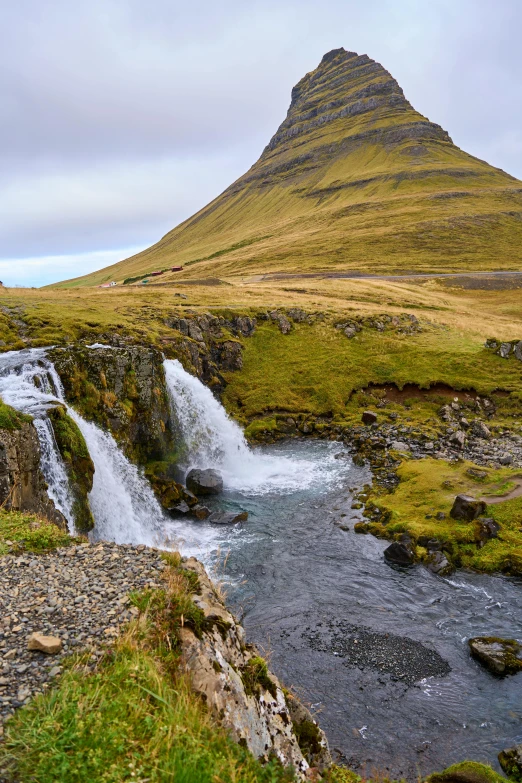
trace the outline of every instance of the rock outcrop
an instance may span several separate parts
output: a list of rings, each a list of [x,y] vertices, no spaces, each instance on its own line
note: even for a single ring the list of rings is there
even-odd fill
[[[468,640],[471,655],[475,658],[486,668],[494,674],[501,676],[509,674],[513,674],[522,671],[522,647],[516,640],[510,639],[504,639],[493,637],[476,637]]]
[[[331,762],[326,738],[308,710],[294,697],[284,690],[254,646],[247,644],[244,630],[225,607],[208,577],[202,564],[193,558],[184,562],[183,567],[193,575],[195,591],[191,599],[204,614],[206,630],[198,637],[189,627],[181,630],[183,662],[186,670],[190,673],[194,690],[202,696],[211,712],[237,742],[244,744],[257,758],[266,759],[275,756],[286,766],[293,764],[301,780],[310,766],[322,770]]]
[[[7,509],[32,512],[44,516],[66,531],[67,523],[64,517],[47,494],[47,485],[40,466],[41,452],[39,439],[33,423],[29,421],[23,421],[17,429],[0,429],[0,505]]]

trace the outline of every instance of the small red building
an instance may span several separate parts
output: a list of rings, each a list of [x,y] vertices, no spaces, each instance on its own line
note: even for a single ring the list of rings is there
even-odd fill
[[[160,270],[150,273],[150,276],[154,276],[153,277],[162,275],[163,273],[164,275],[164,270]]]
[[[173,272],[181,271],[183,270],[183,266],[175,266],[171,268],[172,273]]]

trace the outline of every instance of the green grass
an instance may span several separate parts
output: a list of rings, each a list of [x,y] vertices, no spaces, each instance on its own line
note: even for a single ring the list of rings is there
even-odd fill
[[[473,761],[463,761],[449,767],[440,773],[434,773],[426,779],[426,783],[455,783],[458,781],[472,781],[475,783],[506,783],[507,779],[495,771],[488,765]]]
[[[263,765],[241,746],[233,742],[208,714],[202,701],[191,691],[189,678],[180,670],[178,631],[191,616],[190,593],[197,586],[178,567],[179,559],[169,555],[165,588],[132,597],[141,614],[92,674],[87,670],[88,656],[79,656],[65,673],[54,690],[38,697],[28,706],[18,710],[6,727],[5,741],[0,748],[0,766],[9,766],[8,780],[41,783],[120,783],[125,780],[159,783],[288,783],[294,779],[291,771],[282,769],[277,761]]]
[[[440,381],[456,389],[473,389],[483,394],[500,387],[507,389],[520,389],[522,364],[505,362],[484,348],[480,341],[451,330],[442,332],[434,326],[425,326],[422,335],[400,335],[392,331],[381,333],[366,328],[350,341],[329,322],[312,325],[296,325],[290,334],[282,337],[274,324],[261,324],[254,336],[245,342],[243,370],[239,373],[227,373],[228,384],[224,396],[225,405],[243,420],[272,411],[307,412],[317,415],[330,414],[343,418],[349,415],[351,407],[348,403],[353,390],[363,389],[370,384],[395,384],[399,389],[410,383],[426,389]]]
[[[454,463],[429,458],[421,460],[404,461],[397,470],[401,482],[391,494],[374,492],[371,499],[380,509],[391,512],[391,520],[385,525],[372,525],[371,532],[389,538],[407,531],[416,541],[421,535],[437,539],[450,546],[452,559],[459,565],[490,573],[504,571],[522,573],[522,497],[488,506],[486,515],[494,518],[501,526],[499,537],[486,542],[482,548],[478,548],[477,528],[475,522],[466,522],[452,519],[449,514],[456,494],[464,493],[479,498],[487,495],[488,488],[509,480],[517,472],[507,468],[496,470],[488,469],[488,476],[480,481],[472,478],[467,471],[474,465],[464,460]],[[438,512],[443,512],[447,518],[440,520],[435,518]],[[418,553],[421,558],[425,554],[420,547]]]
[[[14,549],[39,553],[51,550],[60,547],[69,545],[73,540],[68,534],[49,521],[37,515],[29,513],[0,509],[0,554],[6,554],[14,544]]]
[[[19,430],[24,422],[28,422],[32,420],[30,416],[19,412],[6,404],[0,399],[0,429],[9,430]]]

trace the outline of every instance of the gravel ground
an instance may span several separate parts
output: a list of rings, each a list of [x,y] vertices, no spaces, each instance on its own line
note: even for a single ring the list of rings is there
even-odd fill
[[[16,708],[28,702],[32,696],[48,688],[53,678],[60,673],[63,658],[71,652],[86,649],[92,650],[92,666],[118,635],[120,626],[129,621],[136,612],[128,597],[130,591],[159,586],[160,575],[164,565],[159,552],[145,547],[121,546],[105,542],[67,547],[42,555],[3,556],[0,561],[0,737],[3,733],[3,724]],[[53,655],[27,651],[27,638],[33,631],[59,637],[63,644],[63,652]]]
[[[304,632],[303,636],[312,649],[331,653],[344,659],[344,665],[364,669],[374,669],[391,676],[392,680],[400,681],[410,686],[424,678],[432,676],[443,676],[451,672],[451,667],[437,652],[426,647],[419,642],[406,637],[402,637],[387,633],[377,633],[367,628],[353,625],[340,621],[325,622],[326,629],[321,632],[317,630]]]

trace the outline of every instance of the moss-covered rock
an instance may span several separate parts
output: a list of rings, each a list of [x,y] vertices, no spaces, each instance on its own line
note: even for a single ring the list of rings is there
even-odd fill
[[[57,406],[49,410],[48,415],[52,425],[58,447],[64,461],[69,477],[71,491],[74,497],[73,509],[75,529],[79,532],[86,532],[94,528],[94,520],[89,506],[88,495],[93,486],[94,466],[85,441],[81,432],[76,424],[67,413],[63,406]]]
[[[434,773],[426,779],[426,783],[505,783],[506,779],[499,774],[487,765],[472,761],[464,761],[451,766],[442,772],[438,773]]]
[[[494,674],[501,676],[509,674],[515,674],[522,671],[522,647],[516,640],[493,637],[476,637],[468,640],[471,655],[479,661],[486,668]]]

